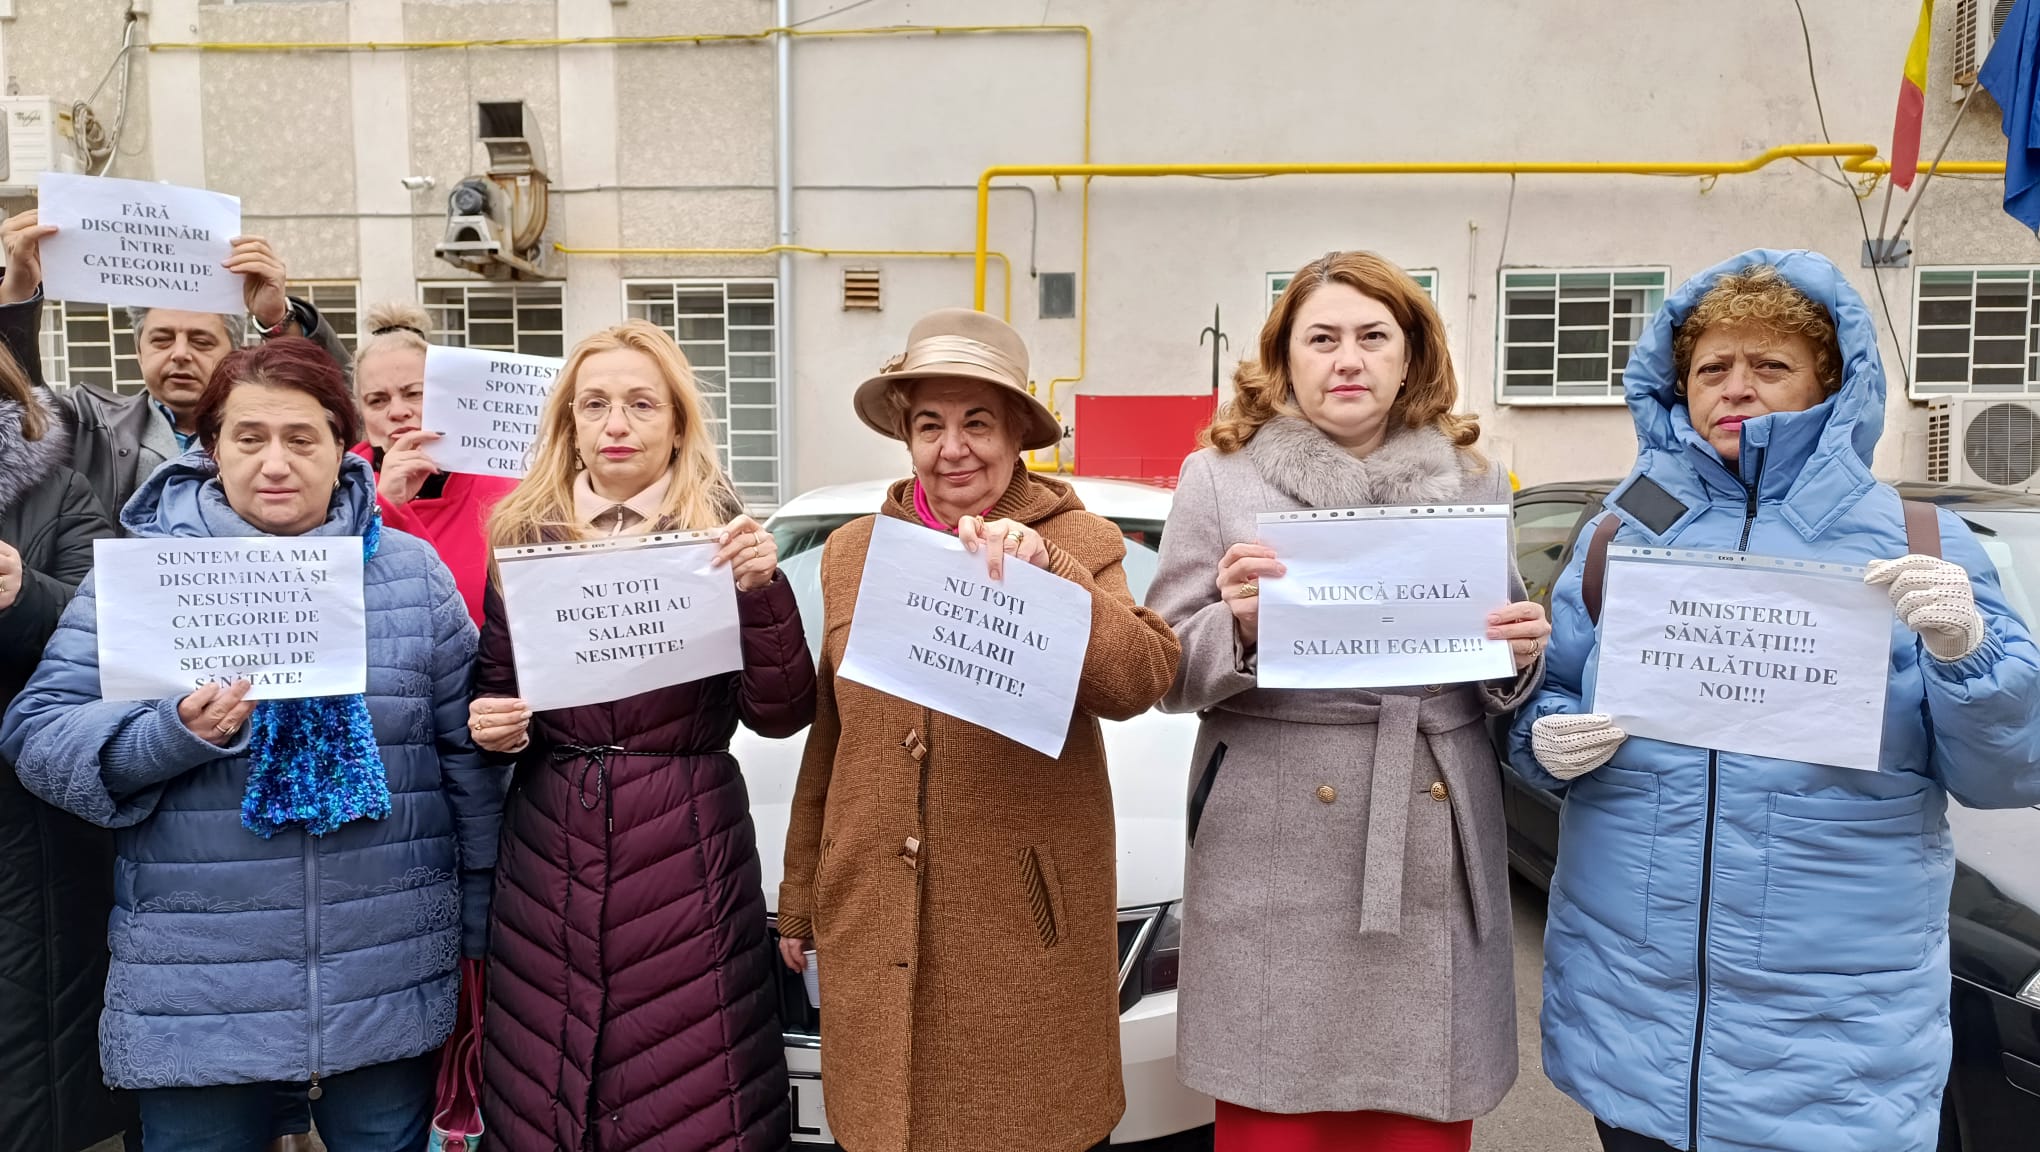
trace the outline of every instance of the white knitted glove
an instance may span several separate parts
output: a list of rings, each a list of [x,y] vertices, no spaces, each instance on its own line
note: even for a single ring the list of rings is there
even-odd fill
[[[1626,738],[1626,733],[1611,723],[1610,717],[1604,714],[1554,714],[1539,718],[1532,726],[1532,749],[1536,759],[1552,776],[1568,782],[1606,764]]]
[[[1930,653],[1941,662],[1955,662],[1973,653],[1982,643],[1986,626],[1975,606],[1970,578],[1962,567],[1942,559],[1912,553],[1897,559],[1871,561],[1864,579],[1870,585],[1887,584],[1899,618],[1919,635]]]

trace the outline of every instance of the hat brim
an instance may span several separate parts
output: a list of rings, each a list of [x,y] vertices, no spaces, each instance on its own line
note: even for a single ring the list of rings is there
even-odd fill
[[[1063,437],[1060,423],[1040,399],[990,370],[967,364],[932,364],[924,368],[883,373],[866,379],[856,389],[853,402],[858,416],[870,428],[881,435],[896,440],[904,439],[886,395],[896,386],[924,380],[957,379],[983,382],[1023,402],[1020,408],[1026,419],[1020,447],[1023,452],[1053,447]]]

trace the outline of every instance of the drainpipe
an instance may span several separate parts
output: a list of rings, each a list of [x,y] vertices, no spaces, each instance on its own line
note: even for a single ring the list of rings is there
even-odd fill
[[[794,366],[793,341],[793,253],[784,248],[793,244],[792,110],[790,88],[791,0],[775,0],[775,35],[776,77],[775,108],[777,245],[783,246],[777,259],[776,346],[779,369],[776,376],[778,470],[777,477],[779,504],[792,499]]]

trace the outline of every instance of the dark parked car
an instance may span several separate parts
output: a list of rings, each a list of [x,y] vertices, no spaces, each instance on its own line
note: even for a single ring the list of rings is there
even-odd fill
[[[1949,910],[1955,1058],[1943,1110],[1941,1152],[2029,1152],[2040,1145],[2040,810],[1976,811],[1950,801],[1947,815],[1955,838],[1957,866]],[[2029,627],[2040,628],[2034,611],[2040,591],[2040,495],[1939,484],[1900,484],[1902,496],[1937,503],[1963,517],[1997,568],[2008,599]],[[1522,490],[1515,496],[1516,545],[1520,570],[1532,597],[1548,606],[1552,586],[1614,481],[1542,485]],[[1559,796],[1523,784],[1505,772],[1510,865],[1536,885],[1548,888],[1559,848]]]

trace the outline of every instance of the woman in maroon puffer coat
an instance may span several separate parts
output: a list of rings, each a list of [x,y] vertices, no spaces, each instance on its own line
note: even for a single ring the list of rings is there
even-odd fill
[[[489,1147],[510,1152],[777,1152],[789,1145],[788,1093],[758,856],[744,781],[727,747],[739,720],[769,738],[793,735],[814,717],[814,671],[791,588],[777,570],[773,540],[745,515],[719,469],[698,392],[681,351],[663,331],[638,321],[592,336],[571,354],[545,407],[531,473],[492,513],[489,536],[495,546],[666,530],[722,528],[721,555],[736,579],[744,670],[608,702],[532,714],[519,695],[503,603],[495,580],[488,587],[470,728],[477,745],[518,758],[499,856],[483,1036],[483,1101]]]

